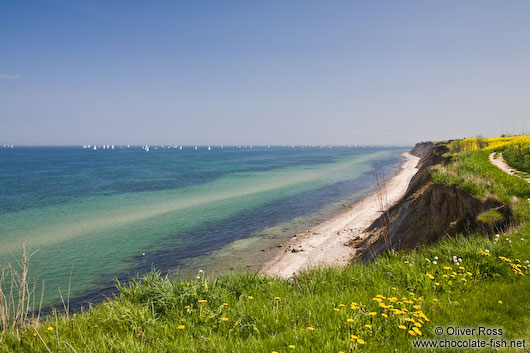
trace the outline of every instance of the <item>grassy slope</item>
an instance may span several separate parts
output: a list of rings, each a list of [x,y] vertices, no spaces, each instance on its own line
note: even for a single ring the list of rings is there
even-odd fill
[[[120,297],[73,316],[56,315],[38,324],[36,328],[52,352],[72,352],[65,341],[78,352],[151,352],[165,351],[184,352],[346,352],[355,350],[375,352],[388,351],[412,351],[411,341],[417,337],[407,333],[415,320],[423,336],[434,336],[433,329],[439,325],[454,324],[464,328],[480,325],[504,328],[511,338],[528,338],[530,323],[530,302],[526,297],[530,290],[529,276],[517,274],[509,263],[498,258],[503,255],[514,263],[522,262],[521,269],[526,275],[525,260],[530,259],[530,208],[526,199],[530,194],[530,185],[514,177],[508,176],[489,164],[486,153],[478,151],[459,155],[457,162],[436,172],[435,181],[455,185],[481,197],[495,197],[512,204],[522,225],[518,231],[500,237],[498,241],[487,239],[479,235],[467,238],[446,239],[439,244],[412,251],[383,255],[370,265],[354,264],[344,269],[312,270],[299,275],[296,282],[282,281],[246,273],[225,277],[213,282],[202,279],[192,282],[173,282],[152,273],[139,282],[121,290]],[[45,351],[44,345],[31,327],[2,333],[0,351],[21,352]],[[462,258],[461,270],[452,261],[453,255]],[[352,333],[361,338],[365,343],[350,340]],[[383,296],[382,305],[374,299],[377,295]],[[408,309],[401,313],[391,309]],[[515,202],[514,195],[524,200]],[[489,250],[489,256],[479,251]],[[399,324],[407,326],[405,330],[399,328]],[[352,309],[352,301],[358,304]]]
[[[512,147],[505,149],[503,153],[503,156],[505,160],[509,165],[518,170],[526,173],[530,173],[530,146],[524,148],[520,148]]]

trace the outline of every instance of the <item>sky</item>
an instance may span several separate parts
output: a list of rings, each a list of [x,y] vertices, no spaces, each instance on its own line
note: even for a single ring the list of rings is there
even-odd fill
[[[311,1],[229,1],[118,1],[18,1],[0,0],[0,144],[63,145],[98,144],[412,144],[419,141],[530,132],[530,1],[450,1]]]

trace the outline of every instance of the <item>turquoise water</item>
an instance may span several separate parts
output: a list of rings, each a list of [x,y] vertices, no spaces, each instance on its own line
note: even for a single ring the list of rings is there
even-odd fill
[[[181,150],[157,148],[147,152],[138,147],[94,151],[73,146],[0,149],[0,262],[9,262],[25,242],[31,250],[38,250],[32,258],[32,273],[45,283],[45,305],[55,304],[59,299],[59,289],[65,294],[71,276],[71,298],[77,304],[98,300],[113,287],[113,278],[124,279],[137,272],[146,272],[153,266],[166,271],[178,268],[183,277],[200,268],[213,268],[217,271],[248,267],[254,268],[267,259],[267,250],[292,235],[294,231],[308,227],[340,209],[342,203],[354,201],[365,194],[373,187],[373,164],[383,167],[387,176],[394,173],[401,161],[399,155],[404,149],[384,148],[287,148],[281,147],[241,148],[231,147],[195,150],[189,146]]]

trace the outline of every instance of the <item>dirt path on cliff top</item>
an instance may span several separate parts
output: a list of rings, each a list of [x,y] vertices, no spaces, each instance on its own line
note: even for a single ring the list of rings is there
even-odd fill
[[[503,158],[502,153],[498,153],[500,154],[495,159],[495,152],[489,155],[489,159],[492,164],[507,173],[521,178],[522,179],[530,183],[530,178],[524,178],[517,174],[517,173],[521,173],[519,171],[511,167],[507,164]]]

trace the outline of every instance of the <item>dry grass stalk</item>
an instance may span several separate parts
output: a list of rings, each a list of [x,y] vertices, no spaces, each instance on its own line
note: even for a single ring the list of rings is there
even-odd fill
[[[29,253],[26,244],[24,243],[20,254],[20,258],[15,258],[14,265],[10,263],[5,264],[0,270],[0,332],[10,327],[21,326],[28,322],[31,312],[35,286],[30,284],[29,271],[31,258],[36,252]]]
[[[385,247],[387,251],[391,251],[392,245],[388,235],[390,226],[390,217],[388,207],[388,195],[387,184],[385,178],[384,173],[381,168],[377,167],[374,163],[373,169],[376,182],[376,191],[378,207],[383,217],[383,222],[382,233],[385,243]]]

